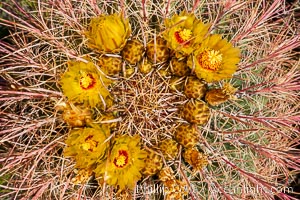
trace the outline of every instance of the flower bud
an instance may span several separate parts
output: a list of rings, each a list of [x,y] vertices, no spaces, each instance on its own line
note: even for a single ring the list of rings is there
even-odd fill
[[[91,19],[91,21],[87,31],[86,30],[86,35],[88,39],[88,46],[91,48],[96,49],[101,52],[110,53],[116,53],[121,51],[125,45],[128,38],[131,32],[131,31],[128,19],[124,19],[122,15],[115,14],[109,15],[101,15],[97,17]]]

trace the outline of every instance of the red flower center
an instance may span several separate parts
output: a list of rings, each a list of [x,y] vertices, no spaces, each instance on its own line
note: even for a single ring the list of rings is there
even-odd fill
[[[93,152],[96,147],[98,146],[98,142],[93,140],[92,137],[93,139],[93,135],[89,135],[89,136],[85,138],[85,141],[86,142],[82,143],[82,148],[87,151]]]
[[[94,87],[96,83],[96,80],[92,74],[88,73],[85,73],[85,72],[81,74],[80,81],[80,87],[85,90],[86,90],[90,89]]]
[[[119,168],[122,168],[126,166],[128,162],[128,152],[125,150],[119,150],[118,152],[118,156],[115,157],[113,161],[114,165]]]
[[[181,44],[187,45],[191,42],[188,40],[190,40],[192,36],[192,31],[188,29],[181,29],[177,31],[174,34],[176,41]]]

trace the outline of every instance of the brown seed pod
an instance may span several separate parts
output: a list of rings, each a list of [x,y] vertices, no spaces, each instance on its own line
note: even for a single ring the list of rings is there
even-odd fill
[[[118,75],[121,72],[122,68],[122,59],[118,57],[102,56],[103,57],[99,58],[99,64],[104,73],[105,73],[110,76]]]
[[[157,37],[156,40],[151,40],[147,45],[146,50],[146,54],[150,61],[154,63],[160,63],[165,62],[168,60],[169,56],[170,53],[168,48],[166,45],[166,41],[162,38],[161,37]]]
[[[188,77],[187,82],[185,86],[184,91],[185,95],[189,98],[193,98],[198,99],[202,98],[207,90],[207,88],[206,84],[201,81],[197,78],[193,76],[189,76],[191,77]]]
[[[177,128],[174,136],[176,141],[178,141],[183,147],[187,148],[191,148],[195,146],[199,141],[199,136],[196,129],[191,125],[189,124],[182,124],[178,127]]]
[[[165,159],[167,160],[171,160],[175,159],[179,152],[179,145],[175,140],[171,139],[164,139],[166,140],[162,140],[162,141],[159,145],[159,147],[163,154]]]
[[[179,76],[185,76],[189,75],[191,71],[189,67],[188,67],[186,63],[187,62],[187,58],[181,59],[180,60],[174,57],[171,61],[170,64],[172,75]]]
[[[154,175],[160,171],[163,165],[163,161],[161,156],[157,154],[152,150],[147,150],[147,156],[145,160],[145,166],[143,170],[141,171],[144,176],[150,176]]]
[[[194,101],[190,101],[186,103],[183,107],[180,112],[181,117],[190,123],[199,125],[203,125],[207,123],[209,119],[210,115],[210,111],[209,108],[206,103],[200,100],[196,100]]]
[[[139,41],[135,39],[128,41],[127,42],[124,48],[121,53],[122,56],[124,60],[126,60],[129,64],[134,65],[136,64],[142,59],[144,51],[144,47],[142,43]]]

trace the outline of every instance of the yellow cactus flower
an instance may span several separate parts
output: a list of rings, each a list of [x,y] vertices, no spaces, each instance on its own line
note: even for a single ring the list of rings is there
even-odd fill
[[[68,64],[68,71],[64,73],[61,79],[61,84],[63,91],[64,95],[68,97],[69,101],[72,101],[76,103],[83,103],[84,106],[88,106],[94,107],[97,105],[102,105],[104,108],[104,104],[113,104],[107,100],[110,94],[107,88],[112,81],[108,79],[103,75],[99,72],[97,70],[95,66],[92,62],[85,63],[80,61],[70,61]]]
[[[118,186],[120,190],[127,188],[125,187],[132,189],[137,181],[142,177],[141,171],[145,166],[144,160],[147,156],[146,151],[142,150],[140,145],[140,137],[137,135],[131,137],[127,135],[123,135],[114,139],[112,148],[109,156],[105,162],[98,165],[94,171],[97,178],[102,179],[109,185]]]
[[[125,45],[127,40],[131,33],[131,29],[129,24],[129,20],[124,18],[122,15],[116,13],[111,15],[101,15],[97,17],[91,19],[88,29],[85,34],[88,39],[88,46],[99,51],[103,53],[117,53],[121,51]]]
[[[202,42],[208,31],[210,24],[205,24],[201,21],[196,18],[194,14],[189,14],[184,11],[178,15],[174,15],[171,19],[166,19],[165,22],[166,30],[163,36],[167,42],[169,48],[174,50],[180,54],[187,55],[191,54],[194,50],[197,45]]]
[[[203,41],[198,49],[194,52],[193,56],[189,58],[188,62],[188,66],[194,69],[196,75],[199,79],[203,79],[207,82],[212,82],[219,81],[224,79],[231,78],[233,73],[237,70],[237,65],[240,60],[240,51],[238,48],[234,48],[231,43],[230,43],[224,39],[219,35],[215,34],[208,37]]]
[[[91,128],[72,129],[68,137],[65,142],[67,146],[64,150],[64,156],[69,156],[74,158],[76,162],[76,168],[83,169],[89,169],[94,167],[96,163],[104,159],[106,155],[106,152],[108,148],[108,144],[109,143],[105,142],[110,133],[110,129],[105,126],[95,126]]]

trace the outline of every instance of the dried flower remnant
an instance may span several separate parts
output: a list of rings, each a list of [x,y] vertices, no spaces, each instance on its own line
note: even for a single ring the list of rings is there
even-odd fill
[[[236,98],[232,95],[236,92],[237,89],[232,86],[231,84],[227,83],[225,83],[223,87],[224,88],[218,89],[212,89],[207,92],[205,96],[205,100],[209,105],[213,106],[217,106],[225,102],[230,99],[234,99]]]
[[[72,104],[65,109],[64,110],[62,116],[65,122],[69,124],[70,126],[75,127],[81,127],[92,122],[92,112],[90,108],[84,107],[86,108],[81,108],[80,106],[76,106]]]
[[[195,148],[189,148],[184,150],[183,156],[184,160],[192,166],[194,170],[202,170],[208,163],[207,156],[200,152]]]
[[[75,184],[86,184],[88,182],[91,177],[93,173],[91,169],[74,169],[74,171],[76,175],[75,177],[71,179],[72,183]]]
[[[125,190],[119,191],[117,192],[116,196],[116,200],[132,200],[133,198],[132,190],[128,189],[123,189]]]
[[[92,118],[92,111],[89,107],[85,107],[81,105],[74,104],[70,102],[67,102],[61,101],[55,105],[55,109],[63,112],[62,115],[63,120],[70,126],[73,127],[82,127],[88,124],[92,123],[93,119]]]

